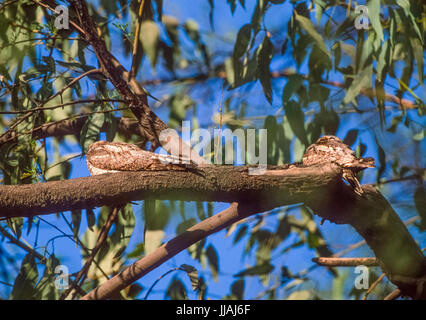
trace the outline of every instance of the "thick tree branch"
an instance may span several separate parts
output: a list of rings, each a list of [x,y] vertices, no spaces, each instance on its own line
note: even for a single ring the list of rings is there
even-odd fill
[[[360,198],[346,188],[336,185],[330,191],[333,197],[327,197],[315,202],[309,200],[305,201],[319,216],[339,224],[350,224],[365,240],[374,253],[382,269],[386,274],[390,281],[399,287],[403,294],[415,298],[426,299],[426,260],[422,252],[404,224],[385,198],[375,187],[368,185],[363,186],[363,194]]]
[[[257,212],[258,208],[255,209],[241,204],[234,203],[228,208],[220,213],[206,219],[195,225],[173,239],[164,244],[148,255],[139,260],[124,270],[120,273],[90,292],[82,298],[83,300],[100,299],[107,299],[156,268],[183,250],[200,240],[231,225],[236,222]]]
[[[132,201],[148,199],[169,199],[189,201],[207,201],[222,202],[245,201],[262,205],[266,203],[269,209],[278,206],[301,202],[310,198],[314,201],[325,189],[340,179],[341,171],[338,166],[331,164],[323,167],[316,166],[312,167],[282,166],[277,168],[282,170],[270,170],[264,175],[248,175],[248,167],[216,166],[198,167],[197,172],[179,171],[156,171],[122,172],[68,180],[24,185],[0,185],[0,215],[5,218],[39,215],[106,205],[113,205]]]
[[[316,214],[335,223],[352,225],[365,240],[373,251],[381,267],[391,281],[398,286],[403,294],[416,298],[426,298],[426,265],[424,256],[405,226],[383,196],[373,186],[363,186],[364,195],[358,196],[340,180],[342,170],[334,164],[313,167],[284,166],[272,168],[264,175],[248,175],[248,167],[216,166],[201,167],[195,172],[179,171],[123,172],[69,180],[27,185],[17,185],[0,186],[0,211],[5,218],[51,213],[73,209],[79,209],[146,199],[168,199],[194,201],[239,202],[210,219],[205,220],[185,234],[188,238],[180,236],[173,241],[172,249],[166,243],[163,253],[156,252],[140,261],[143,267],[131,267],[123,281],[114,280],[114,289],[104,296],[98,293],[97,297],[106,298],[110,292],[115,292],[142,276],[163,262],[202,238],[252,214],[269,210],[279,206],[303,202],[310,206]]]
[[[322,197],[311,198],[311,205],[321,217],[328,217],[332,222],[343,223],[350,223],[365,239],[367,243],[376,255],[376,259],[368,259],[361,262],[368,264],[374,260],[374,266],[377,261],[390,280],[397,285],[403,294],[418,299],[426,299],[425,281],[426,277],[426,264],[425,259],[419,247],[409,234],[405,226],[384,198],[373,187],[364,186],[364,196],[356,196],[343,182],[322,189]],[[82,298],[83,299],[106,299],[112,296],[191,245],[213,233],[251,215],[268,209],[268,205],[262,202],[249,204],[245,202],[244,204],[232,204],[230,208],[199,223],[160,247],[150,254],[139,260]]]

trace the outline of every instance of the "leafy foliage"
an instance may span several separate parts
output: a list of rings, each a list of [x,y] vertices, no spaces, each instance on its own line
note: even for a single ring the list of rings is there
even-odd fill
[[[365,182],[374,183],[391,200],[400,205],[403,217],[418,217],[412,227],[416,236],[426,228],[424,175],[425,125],[424,81],[425,7],[421,1],[367,1],[369,29],[356,29],[356,4],[324,0],[302,1],[265,0],[249,1],[226,0],[225,11],[220,11],[218,1],[193,1],[191,5],[201,13],[188,18],[175,12],[172,5],[162,1],[145,1],[140,15],[138,1],[87,1],[99,33],[109,49],[126,68],[134,63],[135,76],[158,100],[149,104],[170,126],[179,130],[184,120],[191,120],[192,128],[267,129],[267,164],[278,165],[301,160],[305,148],[323,134],[337,134],[359,154],[376,157],[377,171],[365,174]],[[88,174],[81,159],[89,145],[99,139],[140,143],[140,137],[117,132],[117,119],[133,117],[113,86],[99,73],[84,74],[100,65],[87,41],[73,29],[56,29],[53,12],[30,1],[9,1],[0,5],[0,179],[3,184],[27,184],[67,179]],[[355,235],[348,236],[327,225],[321,228],[310,210],[301,205],[271,211],[229,227],[224,245],[222,232],[188,247],[172,279],[167,278],[156,297],[171,299],[210,298],[215,295],[208,290],[216,282],[224,288],[216,296],[228,299],[260,298],[275,299],[296,299],[361,297],[360,292],[348,289],[353,279],[348,273],[327,269],[328,291],[315,290],[324,278],[313,265],[293,263],[300,254],[306,263],[312,256],[329,256],[355,241]],[[24,299],[58,299],[60,294],[55,285],[55,267],[67,263],[73,249],[83,263],[88,259],[109,213],[109,207],[57,214],[54,220],[15,218],[0,222],[0,226],[18,241],[33,244],[15,255],[5,237],[0,238],[0,280],[12,286],[0,288],[1,298]],[[149,254],[174,236],[219,211],[217,204],[148,200],[143,203],[129,204],[122,208],[103,246],[96,256],[82,289],[89,290],[133,261]],[[121,292],[122,298],[134,299],[146,294],[156,280],[148,276]],[[66,121],[83,118],[85,123],[71,134],[63,134],[60,130]],[[40,128],[56,132],[40,139],[34,132]],[[382,298],[390,289],[383,285],[376,297]],[[21,267],[9,276],[12,261]],[[48,227],[50,239],[38,237]],[[418,235],[417,242],[425,244],[424,235]],[[243,149],[242,159],[253,156]],[[361,249],[356,254],[369,254]]]

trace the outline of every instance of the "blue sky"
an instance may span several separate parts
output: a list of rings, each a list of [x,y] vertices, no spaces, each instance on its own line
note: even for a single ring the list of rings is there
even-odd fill
[[[254,254],[241,258],[246,238],[234,245],[232,240],[236,233],[226,238],[226,231],[221,231],[207,238],[205,247],[212,243],[218,252],[220,267],[219,281],[215,282],[208,267],[203,269],[202,265],[190,257],[187,251],[182,252],[138,281],[145,289],[150,287],[159,277],[171,269],[184,263],[192,265],[205,277],[208,285],[208,298],[217,299],[229,293],[230,284],[237,279],[233,275],[245,268],[255,264]],[[247,1],[245,10],[238,5],[233,16],[225,1],[215,1],[214,22],[216,35],[233,40],[240,27],[250,20],[255,1]],[[204,34],[207,42],[210,38],[209,9],[208,1],[191,1],[183,0],[178,2],[165,0],[163,14],[174,16],[181,22],[191,19],[196,20]],[[286,265],[291,271],[296,273],[312,265],[311,258],[315,257],[315,251],[305,246],[292,250],[284,256],[278,253],[296,239],[293,234],[273,252],[274,261],[278,265]],[[268,104],[258,83],[250,91],[252,95],[251,104],[247,116],[255,116],[274,115],[281,107],[281,91],[287,79],[278,79],[273,82],[274,92],[273,105]],[[344,249],[347,245],[363,240],[348,226],[339,226],[326,222],[320,229],[330,244],[333,252]],[[55,254],[73,273],[81,268],[80,250],[70,239],[62,237],[54,240]],[[342,116],[337,135],[343,138],[349,130],[355,128],[361,128],[359,139],[369,146],[374,145],[372,132],[378,130],[364,125],[369,119],[350,116]],[[193,98],[198,102],[197,115],[201,127],[214,128],[211,118],[218,109],[220,100],[219,94],[203,102],[203,93],[194,93]],[[269,10],[265,20],[268,29],[276,31],[287,22],[291,15],[291,7],[288,3],[282,6],[274,6],[274,10]],[[196,299],[196,294],[191,292],[191,286],[185,272],[176,272],[161,279],[149,299],[163,299],[165,290],[172,277],[176,275],[185,283],[190,298]],[[384,192],[390,201],[395,200],[394,207],[404,220],[412,216],[413,211],[403,205],[399,208],[398,203],[403,203],[411,200],[390,185]],[[142,201],[133,207],[136,218],[136,226],[126,253],[131,252],[135,245],[143,241],[144,223],[142,217]],[[328,289],[332,278],[326,270],[321,267],[312,272],[312,278],[321,279],[311,284],[318,289]],[[123,56],[123,49],[117,44],[121,43],[119,31],[115,30],[112,35],[112,52],[128,69],[132,60]],[[265,288],[256,278],[246,277],[245,298],[253,298]],[[84,157],[71,160],[72,168],[70,179],[89,175]],[[44,246],[52,238],[60,234],[42,221],[38,239],[39,246]],[[182,220],[176,211],[166,228],[164,241],[172,239],[175,234],[176,226]],[[154,74],[146,58],[139,76],[143,81],[161,76],[161,70]],[[231,51],[233,44],[216,39],[208,42],[213,44],[212,49]],[[44,219],[71,234],[65,223],[54,215],[47,215]],[[63,153],[80,153],[81,149],[78,143],[60,147]],[[374,183],[376,179],[376,170],[370,169],[364,173],[363,183]],[[155,96],[160,96],[169,90],[173,90],[171,85],[159,90],[153,86],[147,89]],[[277,224],[276,214],[265,220],[264,228],[273,230]],[[285,59],[275,59],[272,64],[272,69],[286,67],[290,63]],[[365,247],[351,252],[350,256],[372,255],[369,249]],[[154,111],[167,123],[169,110],[163,107]],[[185,208],[188,217],[192,216],[196,217],[195,203],[188,203]],[[422,245],[426,244],[426,236],[418,234],[417,229],[410,228],[413,236],[421,241]],[[222,80],[208,82],[213,91],[220,92]],[[82,86],[84,95],[91,92],[91,83],[83,79]],[[23,239],[32,244],[35,238],[35,231],[27,235],[23,232]],[[227,204],[218,203],[214,205],[214,214],[226,208]],[[224,93],[225,97],[229,95],[246,93],[243,89],[238,89]],[[366,156],[377,157],[377,151],[368,146]],[[86,220],[83,213],[80,235],[84,233],[87,226]],[[12,245],[6,245],[7,251],[23,253],[21,250]],[[416,93],[426,99],[425,90],[417,89]],[[263,125],[263,120],[252,122],[257,129]],[[424,124],[424,120],[409,112],[410,116]],[[304,73],[308,72],[306,63],[299,70]],[[98,65],[91,54],[92,58],[87,64]],[[279,277],[279,270],[275,270],[271,277]],[[1,297],[6,297],[8,290],[5,286]],[[377,112],[367,116],[378,118]],[[109,23],[118,22],[110,16]],[[38,48],[40,56],[47,53]],[[71,221],[70,213],[64,215]],[[53,155],[52,144],[48,149]],[[11,270],[12,280],[16,271]],[[52,248],[51,243],[47,249],[51,252]],[[315,221],[319,224],[319,219],[315,216]],[[139,298],[144,298],[145,290]],[[100,139],[106,139],[103,134]],[[389,167],[387,173],[392,173]],[[343,80],[338,78],[330,80]],[[292,213],[298,214],[294,209]],[[421,148],[425,147],[423,142]]]

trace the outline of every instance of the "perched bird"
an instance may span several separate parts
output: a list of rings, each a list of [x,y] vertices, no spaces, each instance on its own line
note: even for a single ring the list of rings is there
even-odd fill
[[[360,195],[363,193],[361,186],[357,178],[357,173],[363,169],[375,167],[373,158],[357,158],[353,150],[341,140],[337,137],[333,136],[323,136],[317,140],[314,144],[310,145],[305,152],[302,159],[303,164],[308,166],[323,163],[334,162],[343,168],[343,179],[347,181],[352,187],[355,192]]]
[[[156,171],[165,170],[184,170],[196,167],[195,163],[189,159],[172,155],[164,155],[146,151],[133,144],[117,142],[98,141],[90,145],[86,154],[87,165],[91,175],[95,175],[123,171],[135,171],[152,170]]]

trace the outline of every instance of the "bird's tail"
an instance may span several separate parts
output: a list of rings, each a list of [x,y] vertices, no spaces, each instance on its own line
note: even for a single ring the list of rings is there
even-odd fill
[[[366,158],[358,158],[355,160],[343,165],[346,168],[350,168],[352,171],[357,172],[358,172],[367,168],[375,168],[375,162],[374,158],[368,157]]]
[[[374,168],[375,166],[375,162],[374,158],[368,157],[366,158],[359,158],[358,160],[360,165],[361,165],[366,168]]]
[[[171,164],[183,167],[184,168],[189,168],[189,169],[197,167],[197,163],[195,162],[191,159],[187,157],[183,156],[178,156],[167,154],[154,154],[153,157],[157,159],[164,164]]]

